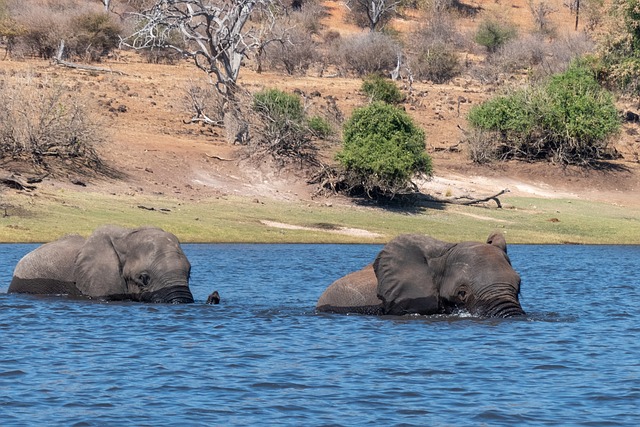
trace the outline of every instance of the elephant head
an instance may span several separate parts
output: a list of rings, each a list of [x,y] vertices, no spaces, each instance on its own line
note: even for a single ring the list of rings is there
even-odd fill
[[[174,235],[154,227],[145,227],[131,230],[115,226],[105,226],[96,230],[86,240],[79,235],[68,236],[41,246],[23,257],[16,266],[8,293],[59,294],[84,296],[114,300],[128,300],[163,303],[190,303],[194,301],[189,286],[190,264]]]
[[[401,235],[387,244],[379,254],[373,264],[377,279],[377,295],[382,302],[383,311],[388,314],[416,313],[420,314],[449,313],[459,309],[465,309],[475,315],[498,317],[508,317],[525,314],[519,303],[520,277],[513,269],[507,254],[505,238],[501,234],[495,233],[489,236],[487,243],[465,242],[454,244],[443,242],[423,235]]]
[[[491,234],[486,243],[475,242],[449,243],[437,240],[427,236],[414,234],[401,235],[389,242],[378,255],[372,265],[339,279],[327,288],[319,300],[317,307],[320,311],[369,313],[397,315],[451,313],[459,310],[465,310],[477,316],[508,317],[525,314],[519,303],[520,277],[513,269],[507,254],[506,242],[502,233]]]
[[[188,286],[191,266],[181,248],[178,240],[174,235],[153,227],[146,227],[130,230],[114,226],[105,226],[96,230],[87,240],[80,250],[75,262],[75,284],[83,295],[104,297],[108,299],[130,299],[143,302],[166,303],[193,303],[193,297]]]

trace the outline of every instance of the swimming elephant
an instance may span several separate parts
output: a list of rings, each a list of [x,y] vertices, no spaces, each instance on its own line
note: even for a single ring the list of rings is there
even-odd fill
[[[128,300],[158,303],[193,303],[193,297],[188,285],[191,265],[180,247],[178,239],[172,234],[155,227],[146,227],[131,229],[108,225],[98,228],[86,239],[78,235],[70,235],[37,248],[23,257],[16,266],[8,293],[57,294],[112,300]]]
[[[492,233],[486,243],[475,242],[447,243],[424,235],[412,234],[401,235],[389,242],[380,252],[373,263],[334,282],[326,289],[317,302],[316,310],[326,312],[390,315],[419,314],[424,315],[443,313],[448,314],[464,309],[474,315],[494,317],[511,317],[525,314],[519,302],[520,278],[511,265],[504,236],[500,233]]]

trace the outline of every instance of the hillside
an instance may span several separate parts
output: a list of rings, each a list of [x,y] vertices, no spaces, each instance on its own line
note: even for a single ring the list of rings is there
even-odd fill
[[[182,106],[185,91],[191,82],[200,78],[199,71],[189,62],[166,65],[148,64],[135,53],[123,53],[100,64],[119,73],[95,73],[56,66],[47,61],[32,59],[21,60],[7,59],[0,61],[1,78],[9,79],[21,73],[28,73],[43,81],[53,79],[62,80],[85,98],[108,135],[108,141],[97,148],[107,164],[120,177],[114,178],[81,175],[73,172],[48,175],[29,192],[4,189],[4,204],[21,208],[7,213],[13,223],[5,222],[3,235],[7,241],[18,240],[9,236],[22,226],[16,212],[24,212],[28,218],[29,207],[38,196],[46,198],[55,193],[55,199],[72,192],[152,198],[169,197],[187,205],[221,197],[236,196],[250,199],[258,203],[274,200],[310,206],[353,205],[352,201],[339,197],[327,199],[313,196],[315,189],[296,171],[280,172],[267,163],[256,165],[242,159],[241,147],[226,142],[223,131],[184,122],[190,116]],[[462,76],[444,84],[414,82],[415,97],[403,106],[427,132],[427,148],[433,159],[435,175],[432,180],[420,183],[423,192],[439,197],[488,196],[504,189],[511,190],[505,197],[560,198],[599,202],[615,206],[629,207],[636,213],[640,207],[640,176],[638,123],[627,123],[614,145],[622,157],[603,170],[564,168],[558,165],[509,162],[480,166],[469,161],[462,139],[466,114],[472,106],[491,96],[499,88]],[[366,100],[359,90],[361,79],[313,75],[312,71],[303,77],[269,72],[257,73],[248,67],[241,71],[240,84],[252,92],[271,87],[308,94],[319,93],[314,102],[322,103],[332,98],[346,118],[356,106],[365,104]],[[510,19],[525,31],[531,24],[531,14],[525,1],[519,0],[507,3],[482,0],[470,5],[481,14],[496,14]],[[359,31],[344,20],[344,4],[327,0],[326,5],[331,14],[323,22],[326,27],[344,33]],[[571,30],[574,18],[560,0],[547,2],[558,10],[550,17],[557,22],[559,34],[564,27]],[[23,180],[35,174],[19,165],[5,163],[0,170],[4,176],[14,175]],[[408,15],[392,24],[400,31],[409,31],[419,25],[419,17]],[[470,32],[480,19],[476,16],[459,19],[460,26]],[[330,159],[338,146],[325,147],[324,157]],[[619,102],[621,112],[635,106]],[[26,232],[24,240],[38,239]]]

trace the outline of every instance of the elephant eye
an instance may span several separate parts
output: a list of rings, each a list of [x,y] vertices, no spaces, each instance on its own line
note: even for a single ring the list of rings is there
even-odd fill
[[[465,290],[459,290],[458,293],[458,297],[463,300],[465,299],[467,294]]]
[[[139,284],[140,284],[144,287],[148,286],[148,285],[150,281],[150,276],[146,273],[141,273],[138,278]]]

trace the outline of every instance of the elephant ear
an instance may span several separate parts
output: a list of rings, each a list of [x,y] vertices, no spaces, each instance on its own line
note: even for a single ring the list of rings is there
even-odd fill
[[[400,315],[409,313],[426,314],[438,313],[439,308],[439,289],[436,277],[444,269],[444,262],[441,258],[453,245],[422,235],[401,235],[387,244],[378,255],[374,263],[374,268],[378,282],[377,289],[377,294],[383,303],[383,313],[388,314]]]
[[[94,297],[102,297],[122,295],[127,293],[126,284],[122,275],[122,262],[113,240],[119,237],[124,233],[124,229],[108,226],[97,229],[87,240],[80,250],[75,262],[75,277],[76,285],[83,295]]]
[[[496,231],[492,233],[491,233],[487,239],[486,243],[497,247],[501,249],[506,253],[507,253],[507,245],[506,240],[504,236],[501,232]]]

